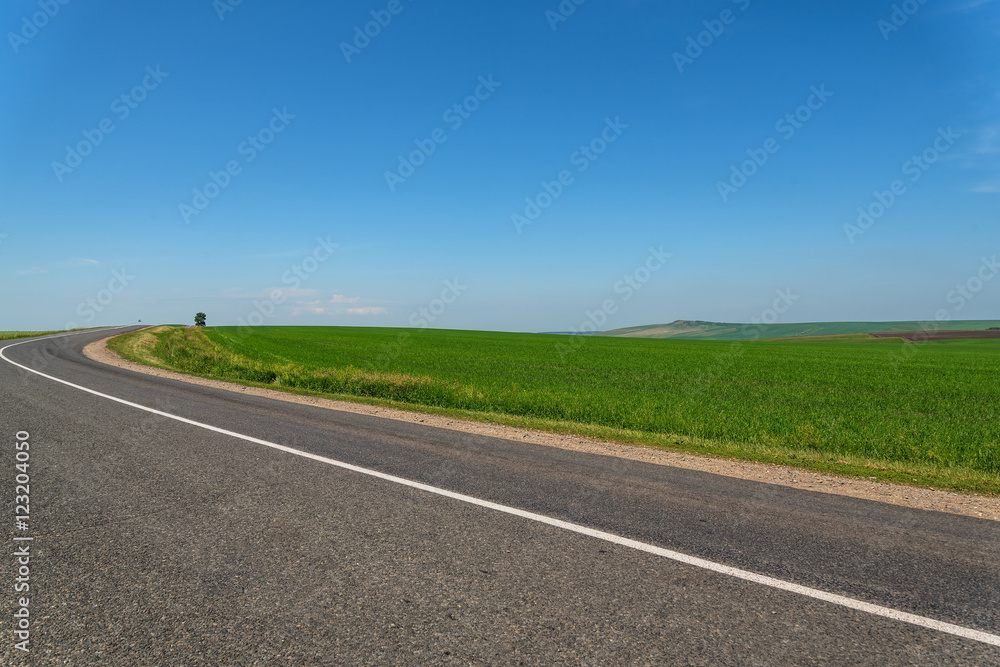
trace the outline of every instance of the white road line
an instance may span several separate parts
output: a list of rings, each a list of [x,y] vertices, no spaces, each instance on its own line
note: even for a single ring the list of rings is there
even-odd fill
[[[33,341],[27,340],[0,347],[0,358],[17,367],[48,379],[121,404],[177,421],[312,460],[473,505],[519,517],[612,543],[739,579],[812,598],[859,611],[1000,647],[1000,636],[873,604],[721,564],[573,523],[465,495],[299,450],[167,413],[93,390],[37,371],[12,361],[4,353],[8,348]],[[76,332],[52,337],[75,335]]]

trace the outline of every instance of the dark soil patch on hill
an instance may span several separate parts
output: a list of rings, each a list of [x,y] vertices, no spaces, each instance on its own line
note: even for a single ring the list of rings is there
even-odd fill
[[[876,338],[902,338],[911,342],[918,342],[948,340],[977,339],[1000,339],[1000,330],[941,330],[937,331],[880,332],[868,334]]]

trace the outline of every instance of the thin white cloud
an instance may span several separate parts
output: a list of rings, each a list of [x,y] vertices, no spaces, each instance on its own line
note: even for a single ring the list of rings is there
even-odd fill
[[[980,183],[968,188],[967,192],[993,194],[1000,193],[1000,180]]]
[[[292,306],[291,314],[293,317],[305,314],[311,314],[315,315],[320,314],[325,314],[328,312],[322,304],[320,300],[315,300],[313,301],[299,301]]]
[[[80,258],[74,261],[77,266],[89,266],[100,265],[100,261],[88,258]]]
[[[318,290],[312,289],[295,289],[284,287],[271,287],[258,292],[244,292],[242,288],[227,288],[223,290],[222,297],[241,299],[272,299],[276,293],[280,293],[281,297],[285,299],[306,298],[318,295]]]
[[[356,308],[347,308],[337,309],[336,314],[356,315],[362,316],[375,315],[379,315],[387,313],[387,309],[383,307],[360,307]]]
[[[987,4],[991,4],[996,0],[965,0],[963,1],[957,1],[951,4],[938,7],[935,12],[939,14],[961,13],[974,11]]]
[[[976,153],[983,155],[991,155],[1000,153],[1000,129],[994,126],[981,128],[973,149]]]
[[[17,275],[22,276],[28,276],[42,274],[46,272],[43,268],[35,266],[25,270],[21,270],[17,271]]]
[[[348,297],[343,295],[339,295],[335,294],[329,303],[336,304],[348,304],[357,303],[360,299],[360,297]]]

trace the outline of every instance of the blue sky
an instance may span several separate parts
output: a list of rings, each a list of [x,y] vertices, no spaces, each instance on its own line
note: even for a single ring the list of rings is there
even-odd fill
[[[265,3],[258,0],[184,0],[158,5],[49,0],[10,0],[0,12],[4,32],[0,126],[0,329],[40,329],[142,322],[190,322],[196,310],[207,312],[210,324],[316,324],[564,331],[598,319],[608,328],[687,319],[748,322],[771,307],[779,291],[794,296],[781,321],[932,319],[942,309],[954,319],[1000,318],[1000,284],[982,264],[1000,252],[1000,0],[859,1],[565,2],[442,3],[424,0]],[[955,287],[977,288],[957,307]]]

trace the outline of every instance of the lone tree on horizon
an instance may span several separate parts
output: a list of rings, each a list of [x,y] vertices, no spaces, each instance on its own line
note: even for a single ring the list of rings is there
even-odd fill
[[[202,312],[198,312],[195,316],[194,321],[196,327],[202,327],[206,326],[206,314]]]

